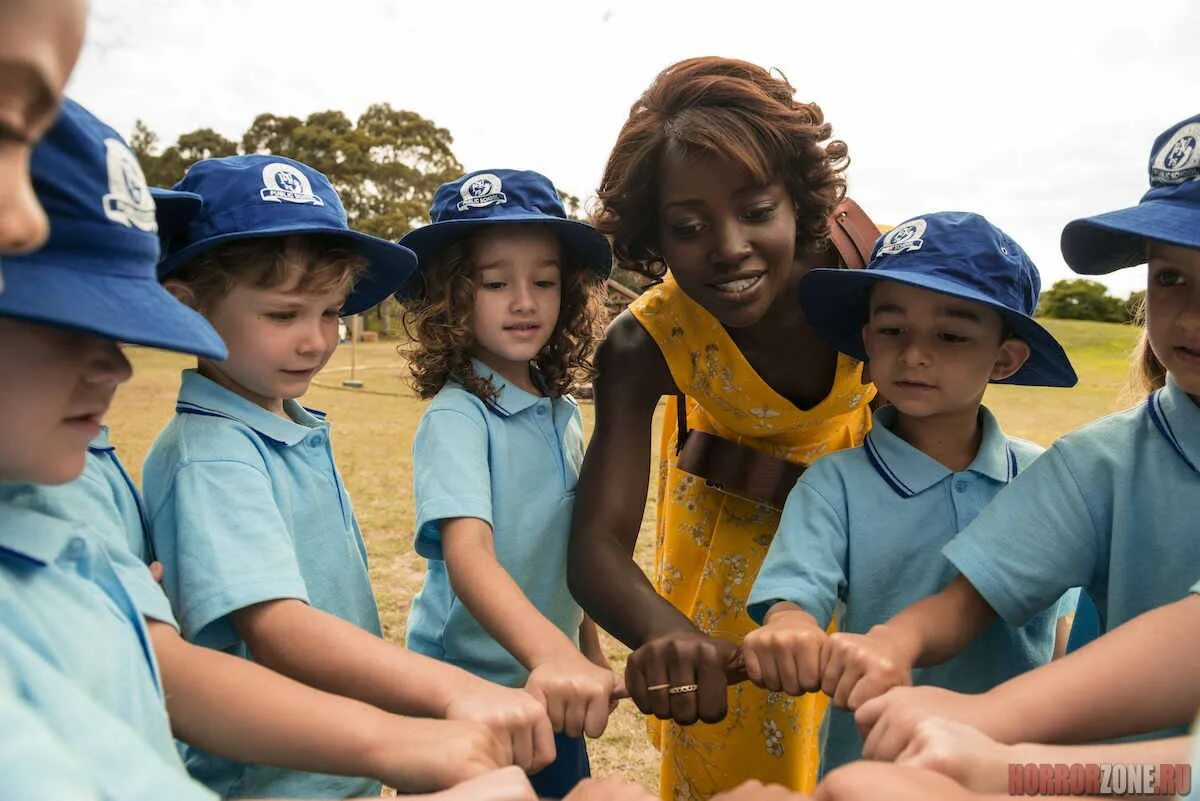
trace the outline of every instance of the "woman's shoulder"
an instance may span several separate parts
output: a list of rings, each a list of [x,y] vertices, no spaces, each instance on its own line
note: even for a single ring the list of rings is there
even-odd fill
[[[623,385],[639,387],[656,392],[658,396],[674,393],[676,389],[665,359],[657,341],[650,334],[635,315],[628,309],[618,315],[609,326],[595,356],[596,382],[603,386]]]

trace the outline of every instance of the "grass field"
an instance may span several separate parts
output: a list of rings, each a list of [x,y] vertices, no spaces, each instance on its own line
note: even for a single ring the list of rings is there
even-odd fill
[[[334,357],[303,402],[326,411],[333,423],[335,452],[362,528],[371,557],[371,574],[387,638],[402,641],[410,601],[420,585],[425,565],[411,548],[412,506],[411,441],[424,406],[405,386],[405,364],[391,343],[371,343],[358,346],[355,376],[366,384],[362,390],[343,390],[340,382],[350,374],[351,351],[345,346]],[[1047,445],[1063,433],[1121,407],[1128,360],[1138,333],[1128,326],[1070,321],[1048,321],[1048,326],[1067,349],[1081,378],[1079,386],[1071,390],[994,386],[985,398],[1009,433]],[[128,351],[136,369],[133,379],[120,391],[108,421],[124,462],[139,481],[142,459],[157,433],[173,414],[180,370],[190,366],[188,358],[133,347]],[[655,789],[657,782],[656,754],[646,741],[642,723],[631,703],[623,701],[603,738],[589,746],[596,775],[619,773]],[[642,566],[649,565],[654,519],[653,485],[637,553]],[[625,648],[606,637],[606,649],[616,668],[623,666]],[[592,407],[583,403],[584,423],[590,433]]]

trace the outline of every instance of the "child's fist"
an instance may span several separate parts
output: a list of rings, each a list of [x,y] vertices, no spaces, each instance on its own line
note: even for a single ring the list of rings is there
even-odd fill
[[[821,654],[829,637],[810,614],[790,604],[780,609],[783,604],[777,604],[769,613],[766,625],[749,633],[743,642],[742,649],[747,676],[753,683],[770,691],[781,691],[791,695],[798,695],[818,689],[821,684]]]
[[[608,668],[600,667],[579,653],[568,658],[555,659],[536,666],[530,674],[525,686],[526,691],[544,704],[554,730],[572,737],[588,736],[594,738],[602,735],[613,707],[610,700],[621,686],[620,678]]]
[[[896,686],[911,685],[911,659],[885,636],[872,634],[863,635],[838,632],[830,636],[822,654],[821,689],[831,697],[833,704],[837,707],[854,711],[862,704]]]

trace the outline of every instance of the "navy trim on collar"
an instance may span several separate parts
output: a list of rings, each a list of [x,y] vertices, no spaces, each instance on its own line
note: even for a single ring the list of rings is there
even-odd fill
[[[4,552],[44,566],[53,563],[75,537],[75,523],[34,510],[8,504],[0,504],[0,552]]]
[[[266,438],[291,446],[298,444],[316,427],[324,427],[328,425],[321,416],[311,413],[294,400],[284,400],[284,408],[292,419],[286,420],[272,413],[201,375],[196,370],[184,370],[176,408],[176,413],[225,418],[244,424]]]
[[[941,482],[953,472],[900,438],[890,430],[898,417],[897,409],[889,406],[876,411],[872,428],[864,440],[863,447],[869,462],[880,476],[897,495],[906,498],[912,497]],[[978,453],[966,470],[985,476],[999,483],[1008,483],[1018,474],[1019,466],[1016,455],[995,418],[987,408],[981,406],[979,414],[982,435]]]
[[[1165,399],[1173,405],[1181,401],[1173,395],[1182,392],[1168,376],[1168,385],[1153,392],[1147,399],[1145,406],[1146,411],[1155,427],[1193,472],[1200,473],[1197,465],[1186,451],[1183,443],[1177,435],[1171,421],[1171,409],[1163,403]],[[1191,404],[1190,398],[1185,401]]]

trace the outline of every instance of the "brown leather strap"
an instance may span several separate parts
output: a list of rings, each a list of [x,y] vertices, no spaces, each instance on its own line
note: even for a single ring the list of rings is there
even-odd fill
[[[865,267],[871,259],[874,244],[879,235],[879,229],[875,224],[856,202],[846,197],[835,209],[830,219],[830,240],[845,266],[852,269],[860,269]]]

